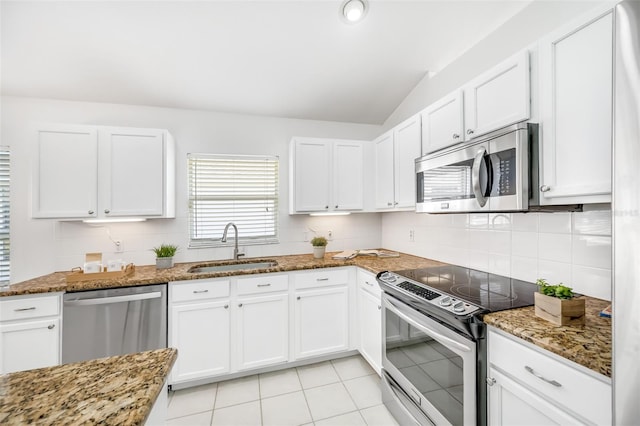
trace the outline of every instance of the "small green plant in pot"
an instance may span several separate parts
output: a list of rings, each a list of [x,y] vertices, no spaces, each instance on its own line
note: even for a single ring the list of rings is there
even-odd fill
[[[173,267],[174,263],[173,258],[178,249],[178,245],[166,244],[161,244],[161,245],[152,249],[156,255],[156,265],[157,269],[164,269]]]
[[[540,290],[534,294],[535,298],[535,315],[557,325],[583,325],[585,322],[585,302],[584,298],[574,298],[575,295],[570,287],[565,286],[561,283],[554,285],[549,285],[545,279],[539,279],[535,282]]]
[[[312,238],[311,243],[313,247],[313,252],[314,258],[319,259],[320,259],[324,258],[326,246],[328,243],[327,238],[320,236],[319,236]]]

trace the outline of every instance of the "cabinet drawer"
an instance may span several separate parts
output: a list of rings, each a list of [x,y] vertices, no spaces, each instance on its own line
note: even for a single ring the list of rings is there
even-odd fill
[[[317,271],[311,272],[294,274],[295,289],[300,289],[320,287],[343,284],[348,283],[349,277],[348,270],[344,269],[322,269]]]
[[[560,406],[565,407],[577,414],[597,424],[611,424],[611,389],[610,385],[553,358],[499,334],[494,332],[489,332],[489,363],[507,373],[517,380],[543,395],[550,401]]]
[[[237,287],[238,295],[256,294],[288,290],[288,275],[256,275],[255,277],[241,278],[237,279]]]
[[[48,296],[9,298],[0,301],[0,321],[6,321],[59,315],[60,309],[60,295],[51,295]]]
[[[229,288],[229,280],[212,281],[206,280],[192,280],[194,281],[178,282],[171,283],[171,301],[176,302],[209,299],[223,297],[228,297],[230,293]]]

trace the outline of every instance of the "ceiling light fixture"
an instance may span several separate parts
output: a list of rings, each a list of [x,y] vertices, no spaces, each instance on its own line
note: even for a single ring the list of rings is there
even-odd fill
[[[367,4],[366,0],[347,0],[342,4],[341,13],[342,17],[349,23],[355,23],[359,21],[363,18],[367,11]]]

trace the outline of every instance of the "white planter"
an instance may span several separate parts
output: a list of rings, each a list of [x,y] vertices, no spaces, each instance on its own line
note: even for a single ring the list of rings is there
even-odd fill
[[[326,246],[314,246],[313,248],[313,252],[314,258],[319,259],[320,259],[324,258]]]
[[[156,258],[156,268],[159,269],[164,269],[171,268],[174,266],[173,257],[165,257],[161,258]]]

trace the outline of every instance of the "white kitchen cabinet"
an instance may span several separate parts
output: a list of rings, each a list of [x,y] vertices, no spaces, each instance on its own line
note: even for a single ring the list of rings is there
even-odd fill
[[[431,153],[463,141],[464,139],[464,114],[463,93],[461,89],[456,91],[442,98],[428,107],[421,113],[422,133],[422,156]]]
[[[34,218],[81,219],[134,216],[150,218],[175,217],[175,157],[173,140],[166,130],[48,124],[37,126],[32,181],[32,214]]]
[[[290,213],[299,213],[341,211],[355,211],[364,209],[364,150],[363,143],[359,141],[339,140],[311,138],[295,138],[291,141],[290,176],[290,192],[292,196],[290,203]]]
[[[381,290],[373,274],[360,269],[357,270],[357,293],[358,301],[357,305],[358,313],[357,319],[358,321],[359,343],[358,348],[361,354],[368,362],[375,371],[380,375],[382,366],[382,335]]]
[[[415,209],[416,190],[415,159],[421,156],[421,134],[420,115],[416,115],[397,126],[374,141],[375,146],[376,204],[377,210],[392,210],[397,209],[408,210]]]
[[[541,132],[542,162],[540,182],[541,204],[557,204],[611,202],[612,101],[613,73],[613,11],[606,10],[589,14],[559,29],[540,41]]]
[[[509,125],[526,120],[530,117],[530,79],[529,56],[528,51],[523,51],[509,58],[472,80],[464,86],[464,114],[465,140],[469,140]]]
[[[0,301],[0,374],[52,366],[60,364],[61,346],[61,339],[60,328],[61,320],[60,295],[45,295],[7,297]]]
[[[349,350],[349,306],[348,271],[344,269],[298,273],[293,275],[295,291],[294,312],[294,355],[296,359],[306,358],[336,352]]]
[[[288,275],[258,275],[258,276],[237,279],[237,291],[239,295],[236,302],[236,332],[234,336],[236,340],[234,361],[238,370],[245,370],[289,361],[289,306]]]
[[[179,354],[171,373],[170,384],[173,384],[225,374],[230,371],[230,307],[229,288],[230,284],[228,280],[193,280],[195,281],[171,283],[169,287],[168,346],[177,348]]]
[[[612,423],[611,404],[612,397],[610,379],[579,365],[491,327],[488,334],[488,356],[489,366],[487,375],[488,397],[488,424],[495,425],[532,424],[579,424],[606,425]]]

